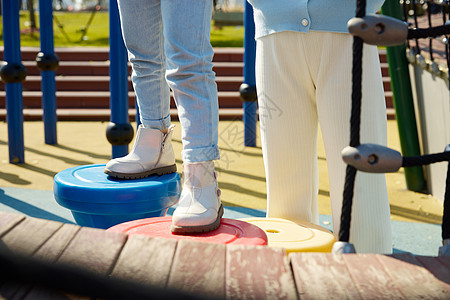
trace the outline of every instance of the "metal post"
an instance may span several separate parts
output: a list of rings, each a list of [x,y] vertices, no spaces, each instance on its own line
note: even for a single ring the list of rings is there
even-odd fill
[[[128,154],[128,145],[131,141],[133,137],[133,128],[129,122],[128,111],[128,75],[127,52],[122,37],[118,7],[116,0],[110,0],[109,5],[109,25],[110,31],[109,36],[110,52],[109,56],[110,60],[110,107],[111,111],[110,124],[107,130],[107,137],[112,145],[112,158],[122,157]]]
[[[3,28],[4,50],[4,62],[1,68],[0,72],[2,80],[5,84],[8,133],[9,163],[24,163],[24,146],[23,123],[23,108],[22,83],[26,76],[26,72],[25,68],[21,62],[20,41],[19,18],[19,1],[2,0]]]
[[[389,66],[389,71],[391,78],[392,89],[400,140],[402,153],[405,156],[415,156],[420,155],[420,151],[417,128],[414,110],[414,106],[409,73],[408,64],[406,56],[406,45],[392,47],[386,47],[387,55]],[[411,191],[422,192],[426,190],[426,185],[422,167],[412,167],[404,168],[407,187]],[[402,10],[398,0],[387,0],[382,8],[382,14],[402,20]]]
[[[39,0],[39,10],[40,36],[41,52],[37,55],[36,59],[38,67],[41,71],[42,82],[41,80],[42,97],[43,119],[44,124],[45,142],[47,144],[57,144],[57,131],[56,127],[57,121],[56,106],[57,108],[56,99],[55,70],[58,68],[59,60],[54,51],[53,22],[53,12],[52,1],[44,0]]]
[[[257,96],[255,78],[255,66],[256,44],[254,36],[255,36],[255,27],[253,17],[253,8],[247,1],[245,5],[244,20],[245,31],[244,40],[244,70],[243,68],[244,82],[240,88],[240,93],[243,103],[244,117],[243,115],[244,129],[244,138],[245,146],[256,147],[256,133],[257,111]]]

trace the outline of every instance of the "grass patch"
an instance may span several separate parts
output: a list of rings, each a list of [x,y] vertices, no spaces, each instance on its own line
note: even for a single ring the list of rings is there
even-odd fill
[[[244,35],[244,26],[228,26],[218,27],[212,26],[211,34],[210,39],[211,37],[211,43],[213,47],[243,47]]]
[[[109,47],[109,17],[107,12],[97,12],[87,30],[86,35],[83,35],[83,31],[91,15],[89,12],[54,12],[54,43],[55,47],[71,47],[75,46],[100,47]],[[216,27],[212,22],[211,39],[211,44],[215,47],[243,47],[244,29],[242,26],[230,26]],[[29,17],[28,12],[22,11],[20,13],[21,46],[40,47],[39,32],[30,33]],[[0,22],[0,44],[3,45],[3,26]],[[39,21],[38,13],[35,20]]]

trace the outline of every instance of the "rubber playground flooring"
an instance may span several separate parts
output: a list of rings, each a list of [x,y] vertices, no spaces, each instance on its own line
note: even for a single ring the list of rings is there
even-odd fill
[[[42,122],[24,122],[25,164],[10,164],[8,158],[7,124],[3,121],[0,125],[0,211],[16,212],[30,216],[65,222],[74,222],[70,212],[57,204],[53,197],[53,177],[62,170],[80,165],[97,164],[105,164],[110,158],[112,148],[106,138],[106,129],[109,122],[78,122],[66,121],[57,123],[58,145],[45,145],[44,140],[44,126]],[[222,191],[222,201],[225,207],[225,218],[240,218],[253,216],[264,217],[266,206],[266,190],[264,168],[259,137],[257,139],[257,147],[245,147],[244,142],[244,127],[241,120],[220,121],[219,128],[219,146],[222,159],[216,162],[216,169],[218,173],[219,185]],[[398,173],[386,174],[391,211],[393,238],[393,247],[395,252],[409,252],[419,255],[437,255],[441,240],[442,202],[430,195],[417,193],[407,190],[402,168]],[[327,168],[324,148],[320,136],[318,148],[319,168],[319,203],[320,221],[322,226],[331,229],[331,214]],[[182,171],[181,150],[181,128],[178,122],[173,122],[176,126],[174,130],[173,141],[178,171]],[[388,121],[388,146],[399,151],[400,149],[396,120]]]

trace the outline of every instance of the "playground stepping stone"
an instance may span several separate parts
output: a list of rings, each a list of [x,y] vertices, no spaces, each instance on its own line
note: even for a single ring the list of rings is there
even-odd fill
[[[267,234],[268,242],[268,247],[283,247],[289,255],[290,252],[331,252],[335,239],[332,233],[328,230],[320,226],[307,222],[295,223],[291,221],[279,218],[244,218],[239,220],[241,220],[259,227]]]
[[[78,225],[105,229],[120,223],[138,219],[164,216],[168,208],[172,206],[178,201],[181,191],[181,182],[179,173],[174,173],[161,176],[156,175],[141,179],[129,180],[118,179],[104,174],[104,163],[95,165],[88,165],[69,168],[58,173],[54,178],[54,195],[57,203],[71,211],[74,218]]]
[[[168,216],[164,217],[150,218],[123,223],[107,229],[107,231],[120,232],[130,234],[140,234],[153,237],[177,239],[182,240],[180,239],[202,242],[220,244],[247,245],[267,245],[267,237],[264,231],[256,226],[246,222],[238,220],[223,218],[221,220],[221,225],[215,230],[209,232],[184,235],[175,235],[170,230],[172,222],[172,217]]]

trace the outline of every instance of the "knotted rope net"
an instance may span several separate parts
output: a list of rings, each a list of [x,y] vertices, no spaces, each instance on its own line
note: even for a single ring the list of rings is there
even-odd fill
[[[408,60],[412,63],[417,63],[427,68],[425,58],[429,59],[429,69],[436,74],[443,67],[447,67],[447,79],[450,66],[450,46],[449,42],[450,36],[449,32],[450,22],[450,0],[402,0],[401,3],[403,10],[403,21],[407,23],[409,27],[407,44],[408,50]]]
[[[426,38],[430,39],[429,46],[431,58],[433,59],[433,47],[432,38],[441,37],[445,43],[445,56],[449,66],[449,54],[448,35],[450,35],[450,26],[447,21],[446,14],[449,10],[448,0],[440,1],[441,6],[436,9],[442,10],[444,24],[437,27],[431,27],[431,21],[428,22],[430,26],[426,29],[421,29],[417,28],[419,24],[418,11],[415,0],[409,1],[403,0],[404,21],[408,20],[409,11],[413,11],[412,15],[416,26],[412,28],[408,28],[407,43],[411,49],[410,40],[414,39],[416,43],[416,51],[420,51],[419,39]],[[352,103],[350,125],[350,147],[357,148],[360,144],[361,105],[362,91],[362,71],[363,39],[355,35],[353,41],[352,91]],[[449,161],[447,172],[442,228],[442,237],[444,241],[450,238],[450,147],[449,145],[444,152],[419,156],[409,157],[402,157],[402,167],[420,166],[438,162]],[[357,169],[349,163],[346,170],[340,228],[339,233],[339,241],[348,243],[350,238],[351,213],[353,201],[354,188],[357,171]],[[366,15],[366,0],[356,0],[356,13],[355,18],[364,18]],[[428,2],[427,11],[431,15],[433,5],[438,1],[420,1],[423,2]],[[407,6],[412,4],[410,10]]]

